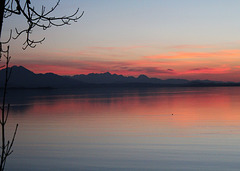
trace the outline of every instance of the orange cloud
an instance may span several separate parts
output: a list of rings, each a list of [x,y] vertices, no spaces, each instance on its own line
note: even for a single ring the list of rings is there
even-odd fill
[[[146,56],[143,58],[150,59],[184,59],[189,58],[187,59],[205,58],[214,58],[219,60],[221,58],[231,58],[240,57],[240,50],[236,49],[231,49],[233,50],[224,50],[213,52],[169,52],[165,54],[154,55],[150,56]]]
[[[180,70],[180,69],[159,66],[155,66],[151,63],[144,64],[144,61],[128,61],[129,62],[123,61],[72,61],[59,61],[57,62],[53,61],[49,61],[45,64],[43,61],[39,63],[35,61],[29,61],[26,63],[18,63],[18,65],[22,65],[36,73],[41,73],[52,72],[61,75],[72,75],[81,74],[98,73],[107,72],[125,75],[126,76],[139,76],[140,74],[144,74],[150,77],[155,77],[163,79],[174,78],[181,78],[193,80],[196,79],[204,79],[228,81],[240,81],[240,70],[237,68],[233,69],[227,66],[211,67],[199,67],[188,69],[184,69]]]
[[[154,75],[160,75],[164,74],[169,75],[175,74],[175,73],[174,69],[168,67],[166,68],[161,67],[161,63],[157,63],[150,61],[146,61],[142,60],[138,61],[139,60],[133,61],[135,60],[129,61],[93,61],[75,60],[69,61],[71,60],[61,61],[50,60],[48,61],[34,61],[28,60],[30,61],[18,61],[17,63],[18,65],[22,65],[33,71],[37,73],[55,72],[56,74],[65,75],[86,74],[94,72],[96,73],[103,72],[108,72],[120,74],[130,75],[137,76],[141,74]]]
[[[22,58],[14,59],[13,64],[22,65],[37,73],[53,72],[60,75],[69,75],[94,73],[109,72],[119,74],[137,76],[141,74],[147,75],[150,77],[156,77],[164,79],[171,78],[201,79],[212,78],[216,75],[216,79],[223,80],[231,80],[231,78],[236,80],[239,71],[240,61],[240,50],[236,49],[227,49],[229,50],[224,50],[209,52],[170,52],[162,54],[139,57],[136,59],[129,58],[130,60],[117,57],[105,58],[104,54],[100,53],[96,56],[94,56],[95,51],[90,56],[94,57],[85,56],[89,52],[84,53],[80,51],[72,54],[74,57],[65,58],[53,55],[48,58],[32,58],[28,57],[23,60]],[[135,49],[139,47],[131,47]],[[235,74],[230,75],[235,72]]]
[[[213,74],[217,74],[228,73],[232,70],[231,69],[230,67],[218,68],[210,68],[206,67],[204,68],[194,68],[189,70],[184,73],[185,74],[198,74],[202,73]]]

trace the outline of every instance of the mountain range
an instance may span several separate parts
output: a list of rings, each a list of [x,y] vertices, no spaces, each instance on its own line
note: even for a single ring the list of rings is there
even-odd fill
[[[12,70],[8,86],[10,88],[70,88],[93,87],[107,87],[105,86],[114,87],[150,87],[155,86],[153,87],[182,86],[239,86],[240,83],[232,82],[213,81],[207,80],[195,80],[191,81],[184,79],[170,79],[164,80],[156,78],[150,78],[145,75],[139,75],[138,77],[118,75],[116,74],[112,74],[108,72],[104,73],[91,73],[87,75],[82,74],[78,75],[70,76],[62,76],[52,73],[40,74],[36,74],[22,66],[14,66],[10,68]],[[4,84],[5,72],[5,68],[0,71],[0,88],[2,88]]]

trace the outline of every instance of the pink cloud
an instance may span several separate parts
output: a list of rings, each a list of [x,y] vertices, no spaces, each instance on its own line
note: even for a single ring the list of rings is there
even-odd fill
[[[203,74],[201,73],[210,74],[219,74],[228,73],[232,70],[231,69],[230,67],[226,67],[222,68],[221,67],[217,68],[212,68],[205,67],[201,68],[194,68],[189,70],[184,73],[187,74]]]
[[[86,74],[94,72],[96,73],[103,72],[109,72],[119,74],[137,76],[144,73],[150,77],[167,78],[212,78],[215,76],[224,75],[224,79],[237,78],[229,73],[238,72],[240,56],[240,50],[236,49],[230,49],[228,50],[224,50],[209,52],[170,52],[163,54],[145,56],[134,60],[123,60],[119,58],[104,58],[104,55],[100,53],[97,55],[101,56],[89,57],[85,56],[88,52],[84,53],[80,51],[69,55],[77,56],[78,54],[81,59],[73,58],[64,58],[54,54],[48,58],[32,58],[28,57],[27,59],[18,58],[13,60],[12,64],[22,65],[37,73],[53,72],[57,74],[64,75]],[[139,47],[130,47],[133,48],[141,48]]]
[[[229,50],[224,50],[213,52],[170,52],[163,54],[154,55],[150,56],[146,56],[143,58],[150,59],[185,59],[204,58],[211,58],[220,59],[222,57],[227,58],[231,58],[240,57],[240,50],[236,49],[233,49]]]
[[[94,61],[72,60],[60,61],[50,60],[46,62],[42,61],[36,61],[31,60],[27,61],[18,61],[17,65],[22,65],[37,73],[40,73],[53,72],[57,74],[63,75],[86,74],[94,72],[108,72],[122,74],[131,75],[135,76],[141,74],[148,74],[152,75],[171,74],[169,75],[175,74],[175,73],[174,69],[160,67],[161,65],[157,66],[154,62],[144,61],[137,61],[139,60],[133,61]]]

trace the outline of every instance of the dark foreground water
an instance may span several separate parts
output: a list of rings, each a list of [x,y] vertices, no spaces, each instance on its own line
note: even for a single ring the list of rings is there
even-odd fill
[[[8,100],[12,105],[10,117],[8,123],[8,136],[18,122],[20,126],[14,146],[14,151],[8,160],[6,170],[11,171],[45,171],[113,170],[123,171],[128,170],[144,170],[149,171],[154,170],[173,171],[204,170],[222,170],[226,171],[240,170],[240,88],[235,87],[229,88],[180,88],[140,89],[136,90],[130,89],[112,89],[78,90],[11,90],[8,95]]]

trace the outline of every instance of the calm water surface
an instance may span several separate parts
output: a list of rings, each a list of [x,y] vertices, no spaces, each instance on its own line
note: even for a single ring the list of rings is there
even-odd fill
[[[169,170],[173,171],[204,170],[240,170],[240,88],[236,87],[220,88],[168,88],[140,89],[136,90],[130,89],[108,89],[86,90],[15,90],[8,93],[8,102],[12,104],[11,113],[8,123],[8,135],[13,130],[14,124],[19,123],[19,129],[14,147],[14,151],[7,162],[7,171],[45,171],[111,170]]]

